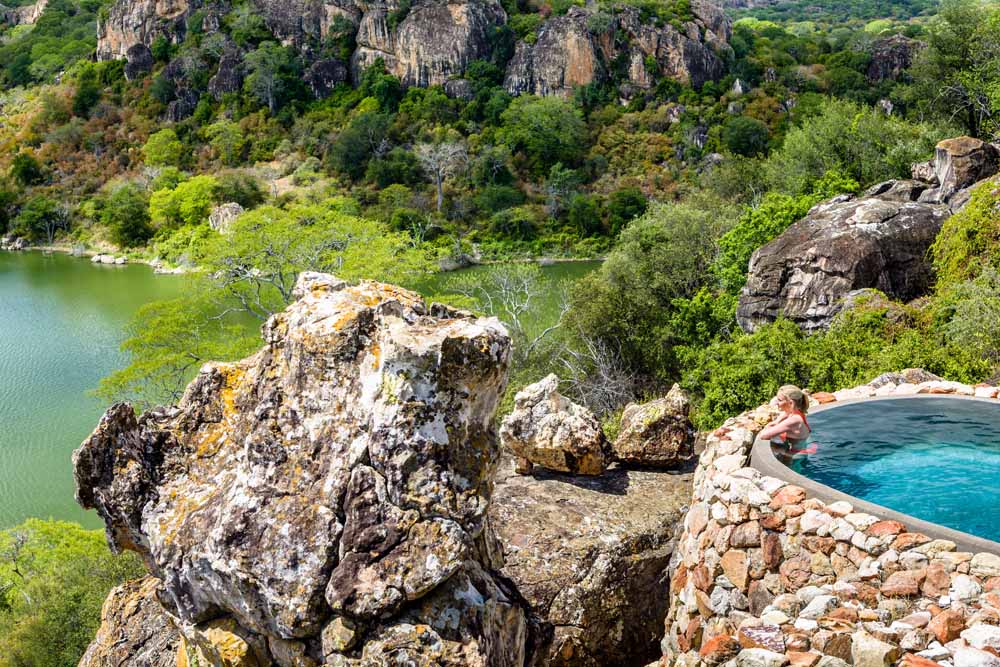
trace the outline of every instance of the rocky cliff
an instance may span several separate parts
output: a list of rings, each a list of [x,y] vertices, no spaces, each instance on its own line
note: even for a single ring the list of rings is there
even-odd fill
[[[654,77],[667,77],[697,86],[724,73],[723,57],[728,49],[728,41],[731,35],[731,24],[719,8],[707,2],[692,2],[693,19],[682,24],[680,28],[670,24],[659,25],[641,20],[639,9],[624,5],[603,24],[595,19],[595,11],[574,6],[566,15],[552,18],[543,24],[534,44],[519,42],[506,74],[505,85],[511,94],[571,95],[574,87],[603,82],[609,77],[616,63],[624,59],[626,71],[622,94],[629,97],[636,89],[648,89],[653,85]]]
[[[291,3],[272,0],[252,0],[255,9],[278,40],[297,48],[324,71],[349,67],[356,82],[361,72],[379,59],[406,86],[455,85],[471,61],[492,58],[498,34],[508,18],[499,0],[419,0],[402,3],[395,0],[295,0]],[[505,86],[514,94],[569,95],[573,87],[606,81],[616,63],[625,63],[626,95],[651,86],[655,77],[669,77],[696,85],[723,74],[731,24],[719,8],[705,0],[692,1],[690,20],[673,24],[641,21],[639,10],[625,4],[595,20],[595,11],[574,6],[566,15],[548,19],[539,30],[536,43],[519,42],[507,70]],[[124,58],[145,61],[152,42],[159,37],[178,44],[186,37],[188,19],[197,11],[202,18],[201,29],[206,32],[218,31],[231,7],[219,0],[117,0],[99,26],[97,57],[101,60]],[[345,24],[355,31],[355,48],[348,63],[322,57],[322,46],[333,29],[341,30]],[[228,79],[234,64],[220,65],[218,74]],[[330,86],[313,86],[321,96]]]

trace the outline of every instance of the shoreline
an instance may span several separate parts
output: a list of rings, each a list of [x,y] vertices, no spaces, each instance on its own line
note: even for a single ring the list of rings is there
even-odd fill
[[[45,254],[59,253],[82,259],[91,260],[94,256],[107,255],[125,257],[127,261],[121,264],[99,263],[103,266],[122,266],[130,264],[135,264],[149,266],[153,271],[155,275],[182,275],[191,271],[183,267],[164,268],[163,264],[157,261],[144,258],[134,258],[125,253],[105,252],[88,248],[79,251],[71,245],[54,244],[52,245],[32,245],[20,250],[3,249],[3,251],[12,253],[27,252],[41,252]]]

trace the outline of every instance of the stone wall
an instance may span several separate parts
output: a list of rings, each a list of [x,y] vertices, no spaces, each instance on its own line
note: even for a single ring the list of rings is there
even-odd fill
[[[776,415],[776,408],[766,405],[730,419],[709,435],[694,478],[693,498],[673,560],[662,665],[749,667],[845,667],[879,667],[898,664],[908,667],[1000,667],[1000,555],[958,552],[955,543],[910,531],[903,524],[857,511],[846,501],[827,504],[798,487],[749,468],[751,448],[760,429]],[[942,381],[906,382],[907,376],[899,375],[853,389],[812,396],[817,404],[862,397],[925,394],[957,394],[996,399],[998,388]]]

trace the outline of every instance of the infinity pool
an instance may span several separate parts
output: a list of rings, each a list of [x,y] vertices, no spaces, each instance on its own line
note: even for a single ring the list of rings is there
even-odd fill
[[[1000,403],[940,397],[918,397],[861,402],[824,410],[809,417],[817,449],[815,453],[794,458],[788,465],[796,472],[842,492],[912,516],[994,541],[1000,541]]]

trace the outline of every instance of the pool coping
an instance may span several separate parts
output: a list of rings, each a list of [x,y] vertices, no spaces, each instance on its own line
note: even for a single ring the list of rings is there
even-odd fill
[[[751,448],[750,465],[761,473],[801,487],[810,494],[827,503],[842,501],[848,502],[858,511],[870,514],[884,520],[895,520],[905,525],[908,531],[922,533],[932,538],[949,540],[955,543],[957,550],[974,553],[985,552],[1000,554],[1000,543],[902,513],[855,497],[801,475],[779,461],[775,457],[769,440],[757,437]],[[950,394],[916,394],[854,398],[823,404],[810,410],[812,414],[856,403],[877,401],[940,398],[955,400],[968,400],[988,403],[1000,407],[996,399]]]

